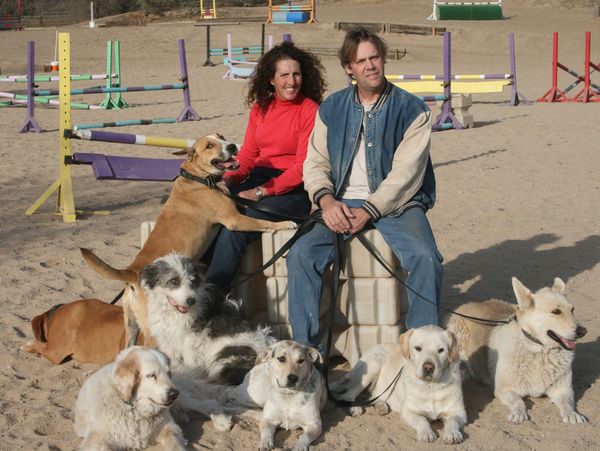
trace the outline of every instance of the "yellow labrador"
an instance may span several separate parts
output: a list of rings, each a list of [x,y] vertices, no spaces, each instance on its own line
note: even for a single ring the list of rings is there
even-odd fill
[[[417,431],[417,441],[432,442],[437,438],[430,425],[430,420],[442,419],[444,423],[442,439],[447,445],[463,442],[462,430],[467,420],[463,399],[456,341],[453,334],[435,326],[423,326],[406,332],[401,335],[399,344],[378,345],[366,352],[349,373],[331,385],[331,392],[339,399],[354,402],[360,393],[367,391],[369,396],[377,396],[383,393],[379,400],[384,401],[393,410],[400,413],[404,420]]]

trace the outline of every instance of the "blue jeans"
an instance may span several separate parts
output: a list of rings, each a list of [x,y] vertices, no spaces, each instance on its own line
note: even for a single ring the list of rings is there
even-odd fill
[[[398,217],[382,217],[373,224],[381,234],[408,274],[406,285],[435,304],[427,302],[408,290],[409,308],[405,323],[408,329],[430,324],[438,324],[438,309],[441,295],[442,275],[442,257],[438,251],[432,231],[424,211],[420,208],[412,208]],[[334,256],[331,231],[324,225],[318,224],[310,232],[300,238],[292,247],[287,257],[288,283],[288,307],[293,339],[301,343],[316,346],[315,340],[319,331],[319,307],[322,291],[322,276],[333,260]],[[343,200],[349,206],[355,208],[361,205],[363,201],[351,200]]]
[[[212,257],[208,265],[207,276],[209,281],[216,285],[225,293],[229,292],[241,260],[249,244],[261,238],[261,232],[248,232],[230,231],[222,226],[213,246]],[[310,203],[307,193],[300,187],[292,191],[278,196],[264,197],[259,204],[278,209],[293,215],[303,215],[309,213]],[[230,189],[232,194],[236,194],[242,191],[260,186],[282,172],[276,169],[259,167],[254,169],[248,178],[242,183]],[[283,219],[258,211],[249,208],[242,210],[242,214],[254,218],[278,221]]]

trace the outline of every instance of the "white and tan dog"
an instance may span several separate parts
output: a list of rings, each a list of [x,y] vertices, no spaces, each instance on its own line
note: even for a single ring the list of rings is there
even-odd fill
[[[416,430],[418,441],[431,442],[436,440],[436,433],[431,429],[430,420],[442,419],[444,423],[442,437],[443,443],[452,444],[463,442],[463,438],[461,430],[467,420],[463,399],[457,346],[454,335],[436,326],[423,326],[406,332],[401,335],[399,344],[378,345],[366,352],[350,372],[330,386],[332,392],[339,400],[354,401],[365,390],[370,397],[381,395],[378,402],[385,401],[392,410],[400,413],[405,421]]]
[[[289,430],[300,428],[304,431],[293,448],[295,451],[306,450],[321,435],[322,425],[320,412],[325,406],[327,398],[323,376],[315,366],[316,361],[321,361],[321,354],[315,349],[290,340],[276,342],[257,358],[257,364],[246,376],[242,384],[225,390],[220,399],[230,412],[235,412],[235,406],[251,409],[262,409],[262,412],[242,409],[238,413],[250,416],[260,421],[261,438],[258,449],[263,451],[272,449],[274,433],[279,426]]]
[[[565,283],[559,278],[555,278],[552,288],[545,287],[533,293],[513,276],[512,284],[519,306],[496,300],[479,303],[469,303],[456,310],[460,313],[487,319],[500,320],[512,319],[508,324],[493,327],[455,316],[449,319],[448,326],[457,336],[461,357],[466,362],[470,374],[480,381],[493,384],[495,396],[510,410],[508,418],[510,422],[519,423],[529,419],[523,397],[547,395],[559,409],[563,422],[575,424],[587,422],[586,418],[575,410],[572,383],[572,365],[577,339],[583,337],[587,332],[574,316],[574,308],[564,295]]]
[[[123,301],[127,342],[130,343],[138,328],[146,333],[146,320],[147,312],[145,295],[139,292],[138,277],[143,267],[158,258],[173,252],[190,257],[202,256],[212,241],[218,229],[219,224],[224,226],[229,230],[267,232],[295,228],[296,224],[291,221],[274,222],[251,218],[240,213],[234,201],[227,197],[228,190],[221,178],[224,172],[237,169],[240,165],[234,158],[238,151],[237,144],[227,142],[221,135],[209,135],[197,140],[193,148],[174,153],[187,155],[187,160],[181,165],[182,175],[174,181],[170,196],[157,217],[155,226],[144,245],[132,263],[125,270],[113,268],[87,249],[80,249],[86,263],[102,276],[110,279],[123,281],[128,284]],[[150,335],[146,335],[148,344]]]
[[[186,443],[181,430],[169,413],[169,407],[175,402],[179,392],[171,380],[169,360],[163,353],[149,348],[135,346],[126,349],[117,356],[115,361],[101,368],[84,382],[77,398],[74,410],[76,432],[83,440],[80,450],[105,450],[138,449],[146,448],[158,441],[166,451],[186,450]]]

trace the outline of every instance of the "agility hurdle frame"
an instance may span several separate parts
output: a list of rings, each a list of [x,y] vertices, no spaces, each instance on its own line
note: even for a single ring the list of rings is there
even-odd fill
[[[35,75],[35,45],[34,41],[28,41],[28,64],[27,74],[23,75],[0,77],[0,82],[23,82],[27,83],[27,95],[16,94],[5,92],[0,92],[0,97],[16,99],[18,104],[24,100],[27,105],[27,115],[19,133],[34,132],[38,133],[44,131],[35,118],[35,103],[47,104],[58,106],[59,102],[51,99],[35,98],[41,95],[39,91],[35,91],[36,83],[59,81],[59,77],[48,75]],[[77,74],[69,76],[71,81],[107,79],[107,87],[111,87],[111,79],[120,80],[120,66],[118,73],[112,74],[109,65],[105,74]],[[99,109],[103,107],[85,103],[71,103],[71,108],[76,109]]]
[[[310,3],[299,5],[272,5],[272,0],[269,0],[268,11],[268,17],[266,23],[283,24],[292,24],[295,22],[273,22],[273,11],[281,12],[279,11],[296,12],[309,12],[309,17],[307,21],[302,23],[317,23],[316,16],[316,0],[310,0]]]
[[[242,47],[242,53],[234,52],[237,48],[232,48],[232,37],[231,33],[227,33],[227,47],[228,49],[227,58],[224,58],[224,65],[228,68],[226,72],[223,76],[223,79],[234,80],[246,79],[251,77],[258,63],[252,61],[248,61],[244,59],[240,59],[238,55],[245,54]],[[270,50],[273,46],[273,36],[268,36],[268,49]],[[264,24],[262,25],[263,35],[262,34],[263,41],[263,45],[261,45],[261,56],[264,52]]]
[[[227,58],[232,59],[233,56],[250,55],[263,55],[265,50],[265,25],[264,22],[261,26],[261,41],[260,45],[255,45],[243,47],[232,47],[232,42],[230,38],[231,33],[227,33],[227,47],[219,48],[210,48],[210,25],[206,24],[206,60],[203,64],[203,66],[207,66],[214,67],[215,65],[211,60],[211,56],[220,57],[224,57],[224,63]],[[271,37],[268,38],[270,39],[269,50],[272,46]]]
[[[544,95],[537,100],[539,102],[581,102],[585,103],[592,102],[600,102],[600,86],[591,82],[590,76],[591,72],[596,71],[600,72],[600,62],[597,64],[592,63],[590,55],[591,51],[591,32],[587,31],[585,35],[584,76],[583,76],[565,66],[558,61],[558,32],[553,32],[553,50],[552,73],[552,86]],[[577,79],[563,91],[558,88],[558,68],[575,77]],[[584,87],[570,99],[566,94],[573,89],[581,82],[584,82]]]
[[[212,0],[212,8],[205,8],[204,5],[204,0],[200,0],[200,19],[216,19],[217,15],[216,0]]]
[[[508,33],[509,49],[509,55],[511,72],[507,74],[483,74],[465,75],[451,74],[451,32],[445,32],[443,45],[444,75],[390,75],[386,77],[396,85],[412,93],[426,92],[443,93],[448,99],[444,102],[442,115],[436,122],[437,126],[441,123],[456,122],[451,116],[451,93],[461,93],[465,94],[502,92],[505,86],[511,85],[511,95],[507,103],[512,106],[517,106],[521,103],[530,104],[529,100],[518,91],[516,67],[516,56],[514,40],[514,33]]]
[[[464,7],[476,8],[481,7],[499,7],[502,15],[502,0],[491,1],[483,2],[455,2],[440,0],[442,1],[434,0],[433,3],[433,11],[431,15],[426,20],[444,20],[446,19],[440,19],[439,14],[439,6],[446,7],[455,7],[459,8]],[[487,20],[485,19],[456,19],[452,18],[447,20]]]
[[[111,132],[93,132],[89,130],[82,130],[72,131],[71,126],[71,112],[70,108],[71,94],[70,37],[70,33],[59,33],[59,76],[60,82],[59,103],[59,176],[43,194],[26,210],[25,215],[32,215],[46,202],[53,193],[57,191],[56,213],[62,216],[64,222],[76,222],[77,214],[85,213],[108,214],[108,211],[87,212],[76,210],[74,198],[72,176],[73,153],[70,138],[74,136],[92,136],[104,133],[110,136]],[[151,137],[136,138],[136,134],[133,139],[133,143],[166,147],[186,148],[195,141],[185,140],[171,138]],[[185,48],[182,38],[179,42],[183,78],[187,83],[187,73],[185,57]],[[195,113],[190,105],[189,111],[185,109],[180,116],[189,117],[191,112]],[[117,89],[127,89],[125,88],[113,88]],[[125,141],[113,141],[117,142],[127,142]]]

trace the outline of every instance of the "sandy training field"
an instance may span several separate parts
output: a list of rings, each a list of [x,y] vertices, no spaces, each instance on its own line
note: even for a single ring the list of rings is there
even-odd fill
[[[433,133],[431,153],[438,181],[438,202],[429,215],[445,264],[443,303],[450,308],[469,301],[497,298],[514,302],[509,278],[516,276],[533,290],[550,284],[557,275],[567,282],[567,294],[588,332],[577,346],[573,379],[577,408],[591,422],[586,425],[563,425],[557,409],[546,397],[526,402],[533,420],[517,426],[507,422],[507,409],[494,399],[490,389],[468,381],[463,385],[468,418],[462,449],[506,449],[599,450],[598,434],[600,391],[597,381],[600,373],[598,287],[600,276],[600,103],[537,103],[515,107],[504,106],[510,89],[501,94],[473,94],[474,129]],[[47,133],[17,133],[26,116],[24,108],[0,108],[0,190],[1,196],[0,253],[2,301],[0,305],[0,450],[71,450],[80,444],[73,431],[72,407],[80,386],[94,366],[70,362],[57,366],[21,350],[32,337],[30,319],[56,304],[93,296],[109,302],[122,286],[103,280],[84,265],[77,248],[87,246],[118,268],[127,265],[139,249],[139,223],[155,217],[171,184],[159,182],[96,181],[89,166],[72,168],[76,207],[81,210],[111,210],[111,216],[88,215],[69,225],[54,215],[54,196],[31,218],[23,213],[54,181],[58,174],[58,109],[39,107],[35,116]],[[106,41],[121,41],[123,81],[124,86],[154,85],[179,82],[178,38],[186,39],[192,104],[203,119],[197,122],[123,127],[123,132],[193,139],[215,131],[238,143],[243,139],[248,112],[243,103],[245,82],[222,80],[225,69],[217,57],[215,67],[205,67],[205,30],[189,21],[91,29],[83,25],[60,28],[71,34],[72,73],[104,73]],[[515,33],[519,90],[534,101],[551,87],[552,31],[560,32],[560,62],[578,73],[584,72],[584,31],[592,31],[592,62],[600,63],[600,18],[593,18],[591,1],[507,0],[503,9],[507,20],[482,22],[450,21],[436,24],[452,32],[454,74],[504,73],[510,71],[507,34]],[[431,12],[430,0],[319,2],[318,25],[267,26],[276,41],[289,32],[298,46],[338,48],[344,33],[333,28],[336,21],[433,25],[425,20]],[[355,419],[330,403],[323,412],[324,432],[314,449],[328,450],[427,449],[444,446],[439,439],[433,446],[416,443],[414,432],[394,413],[380,417],[372,410]],[[122,94],[132,108],[121,110],[72,111],[72,123],[177,117],[184,103],[181,90]],[[433,74],[442,72],[442,37],[384,33],[390,48],[406,50],[405,58],[387,61],[387,74]],[[0,33],[0,67],[3,74],[25,74],[27,41],[35,40],[38,71],[53,59],[55,28]],[[240,421],[228,434],[217,433],[209,422],[195,416],[185,430],[191,449],[255,449],[259,439],[258,424]],[[74,151],[169,158],[169,149],[76,141]],[[212,27],[211,46],[225,47],[226,32],[231,30],[236,47],[260,43],[260,23]],[[322,57],[330,93],[345,86],[344,73],[333,55]],[[286,449],[294,445],[299,433],[280,431],[275,444]],[[73,100],[99,103],[103,96],[74,96]],[[558,87],[565,88],[575,79],[561,72]],[[263,9],[238,9],[238,16],[259,14]],[[91,87],[102,83],[74,82],[73,87]],[[592,74],[592,81],[600,85],[599,74]],[[3,82],[1,91],[16,89]]]

